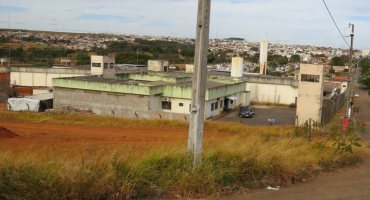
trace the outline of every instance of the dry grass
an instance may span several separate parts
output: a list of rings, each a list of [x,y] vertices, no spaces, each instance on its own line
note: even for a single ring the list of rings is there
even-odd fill
[[[353,154],[335,154],[333,149],[327,148],[320,148],[315,142],[302,138],[292,138],[282,133],[293,132],[293,127],[269,127],[256,126],[250,127],[240,124],[207,122],[204,129],[233,133],[233,136],[222,142],[208,141],[204,143],[203,164],[197,167],[192,167],[192,159],[187,155],[187,151],[183,146],[175,144],[163,147],[149,149],[145,153],[127,145],[112,145],[90,146],[84,144],[78,145],[70,149],[64,149],[56,143],[48,145],[42,149],[31,147],[24,149],[6,149],[0,146],[0,199],[123,199],[157,197],[178,198],[192,198],[215,197],[247,188],[256,188],[268,185],[289,185],[295,182],[329,169],[353,164],[365,158],[366,154],[363,148],[356,148]],[[135,120],[95,116],[87,116],[0,112],[0,119],[12,119],[32,123],[77,124],[89,126],[150,127],[188,127],[187,123],[183,122],[156,120]]]

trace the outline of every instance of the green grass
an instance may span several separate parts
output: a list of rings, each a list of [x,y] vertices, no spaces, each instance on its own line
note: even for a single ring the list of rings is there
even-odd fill
[[[334,154],[335,149],[327,148],[322,148],[314,141],[310,141],[305,138],[286,136],[287,132],[293,133],[293,127],[270,127],[256,126],[250,127],[239,124],[211,122],[206,123],[205,129],[231,133],[234,135],[220,143],[215,141],[204,141],[203,162],[201,166],[192,167],[192,158],[188,156],[185,145],[171,145],[163,147],[153,147],[144,153],[133,146],[125,145],[113,145],[89,146],[85,144],[68,149],[61,148],[57,143],[52,143],[42,148],[31,147],[20,149],[5,149],[0,146],[0,199],[98,199],[167,198],[213,198],[238,191],[270,186],[285,186],[312,176],[326,170],[351,165],[362,160],[367,156],[365,149],[356,147],[353,154]],[[158,127],[187,128],[188,124],[184,122],[155,120],[135,120],[94,116],[89,116],[1,112],[0,119],[8,119],[18,120],[30,123],[46,123],[94,126],[140,127]]]

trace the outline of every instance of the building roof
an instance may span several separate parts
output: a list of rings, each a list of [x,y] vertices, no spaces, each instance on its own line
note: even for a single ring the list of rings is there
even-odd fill
[[[79,76],[81,77],[77,77],[63,78],[65,79],[69,79],[79,81],[95,82],[102,83],[112,84],[129,85],[136,85],[140,84],[150,86],[160,86],[167,85],[183,87],[192,87],[192,81],[183,82],[179,83],[174,83],[162,81],[151,81],[133,80],[129,80],[115,79],[105,78],[97,76]],[[221,87],[225,85],[225,83],[221,83],[214,81],[207,80],[206,83],[206,89]]]
[[[208,89],[220,87],[225,86],[225,84],[224,83],[214,82],[216,81],[211,81],[207,80],[206,83],[206,89]],[[171,84],[172,85],[178,86],[181,87],[192,87],[193,82],[192,81],[188,81],[188,82],[179,83]]]
[[[79,81],[95,82],[102,83],[114,84],[129,85],[136,85],[140,83],[148,83],[148,82],[148,81],[127,80],[117,79],[105,78],[97,76],[79,76],[81,77],[77,77],[63,78],[65,79],[69,79]],[[149,82],[150,83],[152,83],[153,82]]]
[[[36,100],[42,101],[45,100],[53,99],[53,93],[47,93],[43,94],[29,96],[25,96],[25,98]]]

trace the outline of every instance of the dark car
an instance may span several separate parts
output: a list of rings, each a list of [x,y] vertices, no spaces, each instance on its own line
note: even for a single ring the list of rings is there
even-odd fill
[[[242,106],[240,107],[239,108],[238,113],[239,117],[244,118],[252,118],[253,116],[254,114],[255,116],[255,110],[254,108],[250,108],[246,106]]]

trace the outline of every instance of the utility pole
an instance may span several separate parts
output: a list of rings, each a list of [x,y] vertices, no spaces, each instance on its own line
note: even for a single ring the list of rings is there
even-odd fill
[[[348,75],[348,83],[346,93],[346,106],[345,115],[343,120],[342,129],[344,131],[348,131],[349,120],[351,116],[352,108],[352,102],[351,104],[352,98],[352,89],[351,84],[352,86],[351,79],[352,65],[353,47],[354,28],[354,24],[351,24],[350,22],[349,27],[353,26],[352,27],[352,30],[350,35],[351,39],[351,42],[349,54],[349,58]],[[343,144],[345,141],[345,137],[343,133],[342,135],[342,140]]]
[[[11,40],[10,39],[10,34],[11,36],[10,31],[10,21],[9,20],[10,16],[8,13],[8,35],[9,33],[8,38],[8,47],[9,55],[8,60],[9,58],[8,63],[8,65],[10,68],[11,58],[10,43]]]
[[[207,65],[207,58],[209,43],[210,12],[211,6],[211,0],[198,0],[198,12],[196,28],[196,41],[194,61],[194,68],[192,88],[192,94],[190,116],[190,120],[188,140],[188,151],[189,155],[193,154],[194,158],[193,163],[194,166],[200,165],[202,162],[202,153],[203,137],[204,127],[205,93],[206,87]]]
[[[352,70],[352,62],[353,50],[353,46],[354,28],[354,24],[349,24],[349,26],[352,26],[352,31],[350,35],[351,39],[351,42],[349,54],[349,58],[348,75],[348,82],[346,94],[346,100],[347,98],[346,104],[346,108],[345,117],[348,118],[351,116],[351,107],[350,102],[353,95],[352,94],[352,80],[351,76]]]

